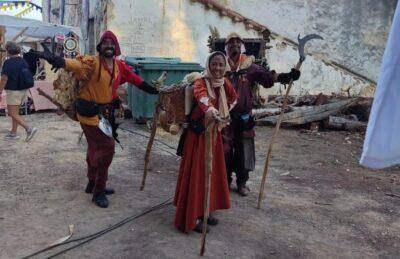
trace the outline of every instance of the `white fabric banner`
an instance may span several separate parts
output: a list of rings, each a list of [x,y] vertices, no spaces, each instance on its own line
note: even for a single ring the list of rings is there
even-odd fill
[[[381,66],[380,75],[372,107],[360,162],[361,165],[371,168],[378,169],[400,164],[400,72],[400,2],[399,0],[397,6],[387,44],[384,54]]]

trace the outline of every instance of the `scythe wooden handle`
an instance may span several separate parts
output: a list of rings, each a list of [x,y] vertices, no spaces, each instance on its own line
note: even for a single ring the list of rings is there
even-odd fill
[[[269,166],[271,159],[272,155],[272,151],[274,143],[280,129],[280,126],[283,118],[284,112],[287,106],[288,96],[290,91],[293,84],[293,80],[291,80],[285,94],[282,107],[281,112],[276,125],[274,133],[270,141],[265,164],[259,193],[258,199],[258,203],[257,208],[260,209],[263,198],[265,184],[268,173]],[[296,70],[300,70],[300,68],[303,62],[304,61],[300,60],[299,61],[295,67]]]
[[[157,124],[159,113],[159,107],[157,106],[153,116],[152,125],[152,129],[149,141],[147,145],[145,156],[145,161],[144,168],[141,185],[140,190],[141,191],[143,191],[145,186],[146,179],[148,170],[148,166],[150,158],[151,150],[154,140],[157,128]]]

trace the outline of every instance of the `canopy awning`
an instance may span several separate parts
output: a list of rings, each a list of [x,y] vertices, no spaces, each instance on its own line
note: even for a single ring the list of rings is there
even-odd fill
[[[47,37],[52,37],[58,33],[65,35],[69,33],[74,33],[81,41],[82,39],[81,28],[62,25],[58,25],[32,19],[28,19],[5,15],[0,15],[0,26],[6,26],[6,40],[12,40],[16,36],[22,32],[22,36],[39,39],[44,39]]]

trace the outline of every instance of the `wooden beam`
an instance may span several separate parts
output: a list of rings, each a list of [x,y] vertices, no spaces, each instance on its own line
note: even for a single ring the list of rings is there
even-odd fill
[[[329,118],[327,121],[327,125],[329,128],[341,130],[354,131],[365,131],[367,127],[367,123],[365,122],[361,122],[356,120],[352,120],[340,117],[334,116],[329,116]]]
[[[291,112],[285,113],[281,122],[285,125],[300,125],[316,121],[322,120],[327,118],[331,115],[341,110],[354,104],[358,101],[358,98],[349,99],[327,104],[318,106],[308,106],[296,108],[296,110]],[[256,121],[256,125],[274,125],[277,123],[279,116],[273,116],[265,118]]]

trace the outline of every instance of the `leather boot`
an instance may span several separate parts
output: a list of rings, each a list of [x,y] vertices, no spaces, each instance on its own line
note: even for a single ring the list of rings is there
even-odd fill
[[[198,233],[202,233],[203,229],[203,220],[198,220],[198,221],[194,229],[192,230]],[[210,231],[208,225],[206,227],[206,233],[208,233]]]
[[[241,186],[238,186],[238,193],[242,196],[248,196],[250,191],[249,187],[248,187],[245,185]]]
[[[108,206],[108,201],[104,191],[102,192],[96,193],[93,195],[92,202],[93,202],[98,206],[102,208],[107,208]]]
[[[93,181],[89,181],[86,187],[85,192],[86,193],[90,194],[92,193],[95,186],[95,183]]]
[[[210,214],[207,220],[207,224],[211,226],[213,226],[217,225],[219,221],[217,221],[219,220]],[[202,216],[198,218],[201,219],[199,220],[203,221],[204,217]]]
[[[90,181],[89,181],[86,187],[85,192],[85,193],[92,194],[93,192],[94,186],[95,188],[95,183]],[[115,190],[112,188],[108,188],[106,187],[104,191],[105,193],[105,195],[110,195],[115,193]]]

